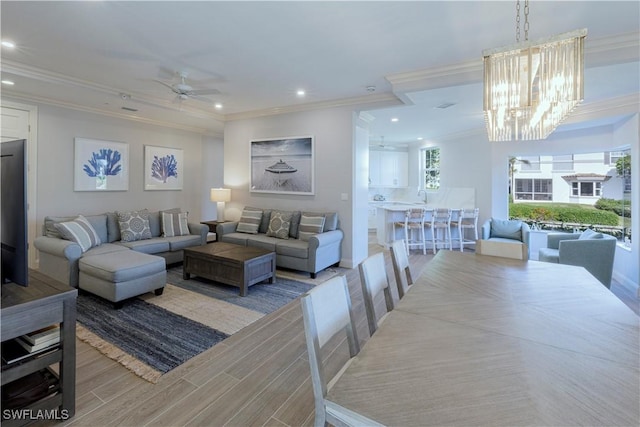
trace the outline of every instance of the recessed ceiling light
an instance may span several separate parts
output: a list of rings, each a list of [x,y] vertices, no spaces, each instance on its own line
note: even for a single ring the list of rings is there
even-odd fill
[[[2,46],[7,48],[11,48],[11,49],[15,48],[15,43],[9,40],[3,40],[1,43]]]
[[[305,96],[306,93],[305,90],[301,89],[298,89],[296,93],[297,95],[297,96],[301,97]]]
[[[2,84],[11,86],[14,85],[14,82],[9,80],[2,80],[1,82]]]
[[[417,140],[421,141],[422,139],[423,141],[423,137],[418,137]]]
[[[215,103],[214,106],[215,109],[222,109],[223,107],[224,106],[220,103]]]
[[[400,120],[396,117],[392,118],[391,117],[391,122],[397,122]]]

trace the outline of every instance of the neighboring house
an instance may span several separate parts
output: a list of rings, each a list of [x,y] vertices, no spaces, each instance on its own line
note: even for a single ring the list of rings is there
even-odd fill
[[[630,177],[619,177],[616,170],[616,161],[627,153],[623,151],[612,151],[583,154],[544,156],[519,156],[514,174],[514,202],[526,202],[530,201],[541,202],[572,203],[594,205],[599,198],[622,199],[630,189]]]

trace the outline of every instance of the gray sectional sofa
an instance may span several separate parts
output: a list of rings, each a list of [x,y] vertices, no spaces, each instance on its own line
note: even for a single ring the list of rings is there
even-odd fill
[[[148,227],[142,240],[122,241],[119,217],[116,212],[84,216],[97,236],[100,243],[83,247],[82,243],[68,240],[69,236],[63,236],[58,224],[76,220],[78,216],[70,217],[45,217],[43,228],[43,235],[36,238],[34,244],[39,251],[39,270],[49,276],[71,286],[89,291],[115,303],[140,294],[151,291],[161,294],[166,282],[166,265],[182,261],[184,248],[206,244],[208,227],[202,224],[188,223],[188,234],[168,237],[163,235],[161,223],[161,212],[145,212],[148,216]],[[178,209],[163,212],[178,213]]]
[[[315,212],[287,211],[268,208],[262,208],[244,207],[241,220],[217,224],[216,232],[218,241],[226,242],[246,246],[258,247],[271,250],[276,253],[276,265],[279,267],[308,272],[313,279],[317,273],[330,266],[339,264],[341,257],[341,245],[344,235],[338,224],[338,216],[336,212]],[[286,230],[274,231],[274,223],[282,224],[277,219],[282,214],[291,217]],[[314,230],[314,226],[320,227]]]

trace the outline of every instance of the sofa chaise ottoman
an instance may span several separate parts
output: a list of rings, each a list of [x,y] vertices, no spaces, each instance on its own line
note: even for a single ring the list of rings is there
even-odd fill
[[[123,300],[152,291],[157,295],[162,295],[166,281],[166,268],[164,258],[133,251],[118,251],[106,256],[97,255],[82,257],[79,261],[79,289],[90,292],[114,303],[116,308],[120,308]]]

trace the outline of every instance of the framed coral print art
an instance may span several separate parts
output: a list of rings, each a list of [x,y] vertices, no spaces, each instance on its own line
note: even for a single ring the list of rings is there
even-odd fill
[[[152,146],[145,146],[144,159],[144,190],[182,190],[183,186],[183,172],[184,168],[183,161],[183,150],[164,147]]]
[[[74,175],[74,191],[128,191],[128,186],[129,155],[127,143],[84,138],[75,138]]]

